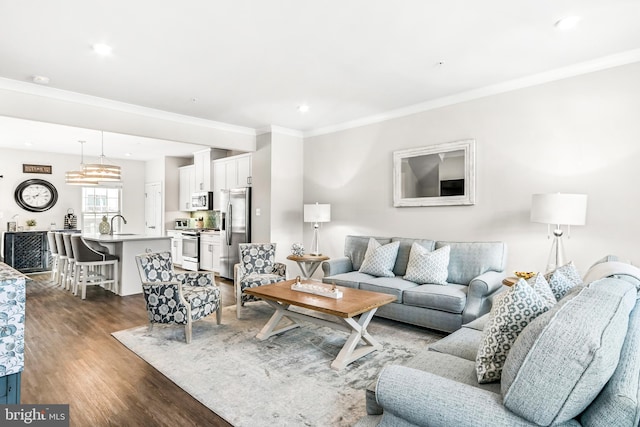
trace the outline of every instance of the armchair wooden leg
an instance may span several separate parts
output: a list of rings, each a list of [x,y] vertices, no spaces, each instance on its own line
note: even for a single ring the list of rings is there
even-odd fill
[[[192,337],[192,322],[190,321],[189,320],[185,326],[185,330],[186,342],[188,345],[191,341]]]
[[[218,325],[222,324],[221,323],[222,313],[222,306],[220,305],[217,310],[216,313],[216,320]]]

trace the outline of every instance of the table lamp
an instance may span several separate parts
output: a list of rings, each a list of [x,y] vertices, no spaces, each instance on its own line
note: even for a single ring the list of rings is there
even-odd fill
[[[311,255],[319,256],[321,254],[319,250],[319,230],[320,223],[326,222],[330,222],[331,216],[330,204],[320,204],[317,203],[313,204],[304,204],[304,222],[308,222],[313,223],[314,231],[313,239],[311,249]]]
[[[570,194],[554,193],[552,194],[533,194],[532,199],[531,216],[530,218],[532,222],[545,223],[548,227],[548,238],[550,235],[550,225],[556,226],[553,232],[554,240],[547,266],[547,271],[551,271],[565,264],[564,250],[562,240],[563,233],[562,226],[567,226],[568,234],[570,238],[570,225],[585,225],[586,219],[587,195],[581,194]]]

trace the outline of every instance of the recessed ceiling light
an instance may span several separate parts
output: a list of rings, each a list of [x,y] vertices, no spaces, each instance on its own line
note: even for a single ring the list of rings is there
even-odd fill
[[[555,27],[561,30],[569,30],[575,28],[581,19],[581,17],[579,16],[568,16],[570,17],[566,17],[559,20],[555,23]]]
[[[50,80],[49,77],[36,75],[32,77],[32,81],[35,83],[44,85],[49,84]]]
[[[309,106],[305,104],[304,104],[297,106],[298,111],[302,113],[305,113],[309,111]]]
[[[132,154],[129,152],[128,152],[124,154],[126,157],[130,157]]]
[[[106,44],[101,43],[97,43],[97,44],[92,45],[92,49],[97,53],[101,55],[109,55],[112,51],[112,47]]]
[[[33,144],[30,142],[25,142],[24,145],[28,147],[32,146]]]

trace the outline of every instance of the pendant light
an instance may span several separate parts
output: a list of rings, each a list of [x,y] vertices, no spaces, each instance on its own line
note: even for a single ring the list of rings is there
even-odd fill
[[[105,163],[106,156],[104,154],[104,132],[101,130],[101,136],[102,140],[101,147],[101,154],[99,158],[99,163],[88,164],[84,165],[83,170],[86,178],[100,182],[106,181],[111,182],[117,182],[121,181],[121,170],[120,166],[112,165]]]
[[[81,145],[81,170],[69,171],[65,173],[65,180],[66,184],[73,185],[89,186],[98,184],[97,181],[86,177],[86,176],[83,170],[84,167],[83,148],[85,141],[78,141]]]

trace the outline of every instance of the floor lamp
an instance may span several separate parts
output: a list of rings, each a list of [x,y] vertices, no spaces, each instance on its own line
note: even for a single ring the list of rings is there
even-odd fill
[[[313,204],[304,204],[304,222],[308,222],[313,223],[314,231],[313,239],[311,249],[311,255],[319,256],[321,254],[319,250],[319,229],[320,223],[326,222],[330,222],[331,217],[330,212],[330,204],[320,204],[317,203]]]
[[[587,195],[581,194],[570,194],[554,193],[552,194],[535,194],[532,196],[531,217],[531,222],[545,223],[548,227],[548,238],[550,235],[550,228],[552,224],[556,227],[553,231],[554,239],[547,266],[547,271],[551,271],[565,264],[565,259],[562,238],[564,233],[562,227],[563,225],[567,226],[568,234],[570,238],[570,225],[585,225],[586,219]]]

